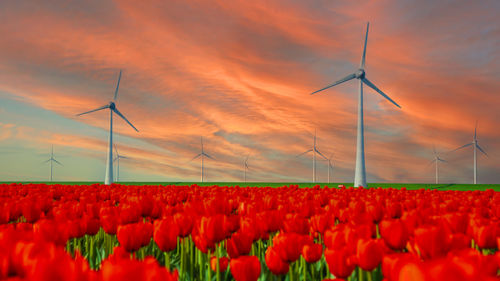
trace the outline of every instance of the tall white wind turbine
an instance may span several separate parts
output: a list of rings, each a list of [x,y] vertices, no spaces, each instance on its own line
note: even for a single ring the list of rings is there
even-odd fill
[[[50,163],[50,182],[54,181],[53,180],[53,162],[54,162],[62,166],[64,166],[61,163],[54,158],[53,148],[53,144],[51,147],[51,155],[49,159],[43,162],[43,164],[48,163]]]
[[[121,69],[120,71],[117,84],[115,91],[113,100],[107,104],[96,109],[82,113],[78,114],[77,116],[86,114],[105,109],[109,109],[110,115],[110,124],[109,131],[108,148],[106,166],[105,178],[104,183],[107,184],[111,184],[113,181],[113,113],[117,114],[120,117],[124,120],[135,130],[139,132],[135,126],[130,122],[127,119],[117,108],[115,103],[117,99],[118,91],[122,73]]]
[[[474,164],[473,162],[474,180],[473,184],[477,184],[477,155],[476,148],[480,150],[485,156],[488,156],[484,150],[478,145],[477,134],[477,121],[476,124],[474,132],[473,141],[455,149],[455,150],[451,151],[453,152],[458,150],[472,145],[473,147],[473,156]]]
[[[397,103],[384,93],[370,81],[366,78],[365,67],[365,61],[367,41],[369,26],[367,22],[367,26],[363,52],[359,69],[355,72],[321,89],[311,93],[311,95],[322,91],[345,82],[354,79],[359,79],[358,111],[357,134],[356,166],[355,171],[354,187],[358,187],[361,186],[366,187],[366,170],[365,165],[364,142],[364,133],[363,110],[363,83],[377,92],[392,103],[398,107],[401,108]]]
[[[214,158],[204,152],[203,137],[201,137],[201,153],[197,155],[188,162],[195,160],[196,158],[201,157],[201,182],[204,182],[204,157],[206,157],[210,159],[215,160]]]
[[[438,163],[441,162],[447,162],[447,161],[439,157],[439,155],[436,151],[435,147],[433,147],[434,158],[429,164],[435,163],[435,178],[436,176],[435,183],[438,184],[439,182],[439,176]]]
[[[116,154],[116,156],[113,160],[117,162],[117,169],[116,182],[120,181],[119,180],[120,163],[120,159],[129,159],[128,157],[120,155],[118,152],[117,147],[115,144],[114,146]]]
[[[247,178],[247,170],[249,169],[248,162],[249,155],[247,155],[246,159],[245,157],[244,166],[244,181],[246,184]]]
[[[316,129],[315,131],[313,142],[313,144],[312,148],[296,156],[297,157],[299,157],[307,153],[312,152],[313,152],[313,167],[312,174],[313,172],[312,178],[312,182],[315,183],[316,183],[316,153],[318,153],[324,160],[328,160],[327,159],[317,148],[316,141]]]

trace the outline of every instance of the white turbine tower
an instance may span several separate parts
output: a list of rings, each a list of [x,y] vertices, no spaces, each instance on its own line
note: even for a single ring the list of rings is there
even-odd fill
[[[438,184],[439,182],[439,176],[438,163],[441,162],[448,162],[445,160],[440,158],[438,153],[436,152],[435,147],[433,147],[434,159],[428,164],[431,164],[435,162],[435,174],[436,172],[435,178],[436,176],[435,183]]]
[[[199,157],[201,157],[201,182],[204,182],[204,157],[207,157],[213,160],[215,160],[214,158],[204,152],[203,139],[201,136],[201,153],[197,155],[189,161],[189,162],[194,160]]]
[[[53,162],[54,162],[62,166],[64,166],[61,163],[54,158],[53,150],[53,146],[51,146],[51,155],[49,159],[43,162],[43,164],[48,163],[50,163],[50,182],[54,181],[53,180]]]
[[[401,107],[366,78],[365,67],[365,61],[367,41],[369,27],[369,23],[367,23],[366,33],[363,52],[359,69],[355,72],[321,89],[311,93],[311,95],[327,89],[353,79],[359,79],[358,111],[357,134],[357,139],[356,162],[354,185],[356,187],[362,186],[366,188],[366,174],[364,150],[364,133],[363,110],[363,83],[365,84],[377,92],[399,108]]]
[[[249,155],[247,155],[246,159],[245,157],[244,166],[244,181],[246,184],[247,178],[247,170],[249,169],[248,162]]]
[[[109,131],[108,148],[106,166],[106,170],[104,184],[111,184],[113,181],[113,112],[115,113],[129,124],[132,128],[138,132],[137,128],[135,128],[117,108],[115,104],[117,98],[119,86],[121,78],[122,71],[120,69],[120,73],[118,79],[117,85],[115,91],[113,100],[107,104],[96,109],[82,113],[77,115],[78,116],[86,114],[105,109],[110,109],[110,124]]]
[[[480,150],[485,156],[487,156],[486,152],[478,145],[477,134],[477,121],[476,124],[474,132],[473,141],[470,143],[468,143],[452,151],[453,152],[460,149],[473,145],[473,157],[474,161],[473,165],[474,177],[474,184],[477,184],[477,155],[476,148]]]
[[[331,160],[333,159],[333,152],[329,157],[328,159],[327,157],[328,165],[328,183],[330,183],[330,169],[332,172],[332,178],[333,176],[333,165]]]
[[[310,152],[313,152],[313,167],[312,174],[313,172],[312,181],[314,183],[316,183],[316,153],[318,153],[324,160],[328,160],[327,159],[317,148],[316,141],[316,129],[315,131],[313,143],[313,144],[312,148],[296,156],[296,157],[300,157],[300,156]]]
[[[118,152],[116,145],[114,145],[115,150],[116,154],[116,156],[113,160],[117,162],[117,169],[116,182],[120,181],[119,180],[120,163],[120,159],[129,159],[128,157],[120,155]]]

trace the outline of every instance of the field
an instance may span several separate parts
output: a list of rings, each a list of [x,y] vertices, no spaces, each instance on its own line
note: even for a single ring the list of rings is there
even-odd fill
[[[196,183],[154,184],[131,183],[107,186],[96,183],[75,183],[48,185],[42,183],[0,184],[0,280],[79,280],[86,281],[143,280],[275,281],[336,280],[367,281],[430,280],[500,280],[500,194],[497,185],[440,185],[394,184],[389,185],[373,184],[383,188],[322,188],[323,184],[312,188],[310,183],[286,185],[282,183],[206,183],[204,187]],[[449,189],[469,190],[478,189],[485,191],[463,192]]]
[[[198,182],[119,182],[120,184],[129,185],[191,185],[196,184],[200,186],[210,186],[214,185],[223,186],[238,186],[243,187],[247,186],[258,187],[277,187],[293,185],[297,185],[301,188],[312,187],[316,185],[333,187],[337,187],[339,185],[343,185],[347,187],[352,186],[352,183],[309,183],[277,182],[246,182],[248,183],[240,182],[206,182],[202,183]],[[423,188],[425,189],[448,190],[460,190],[464,191],[469,190],[479,190],[483,191],[487,189],[492,189],[496,191],[500,191],[500,184],[479,184],[475,185],[471,184],[433,184],[421,183],[423,184],[415,183],[368,183],[368,188],[374,188],[378,187],[387,188],[397,188],[399,189],[404,187],[409,190],[414,190]],[[53,182],[53,184],[82,185],[87,185],[99,183],[100,182]],[[30,181],[32,182],[23,182],[26,183],[39,183],[52,184],[49,182]],[[8,184],[13,182],[0,182]]]

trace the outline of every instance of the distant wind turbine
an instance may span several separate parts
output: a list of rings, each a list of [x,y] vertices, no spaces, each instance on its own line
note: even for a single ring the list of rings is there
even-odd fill
[[[435,162],[435,174],[436,172],[435,178],[436,176],[435,183],[438,184],[439,182],[439,178],[438,163],[441,162],[448,162],[445,160],[440,158],[438,153],[436,151],[435,147],[433,147],[434,159],[428,164],[431,164]]]
[[[474,184],[477,184],[477,155],[476,148],[480,150],[485,156],[488,156],[484,150],[478,145],[477,134],[477,120],[474,132],[473,141],[455,149],[456,150],[450,151],[453,152],[463,148],[473,145],[473,156],[474,161],[473,165],[474,177]]]
[[[249,155],[247,155],[246,159],[245,157],[244,166],[244,181],[246,184],[247,178],[247,170],[249,169],[248,162]]]
[[[128,157],[120,155],[118,152],[117,147],[115,144],[114,146],[116,154],[116,156],[113,160],[117,162],[117,169],[116,182],[119,182],[119,178],[120,164],[120,159],[129,159]]]
[[[311,93],[311,95],[322,91],[345,82],[354,79],[359,79],[358,111],[357,136],[356,164],[355,173],[354,186],[357,187],[361,186],[366,187],[366,170],[365,165],[364,142],[364,133],[363,110],[363,83],[370,87],[399,108],[401,107],[366,78],[365,67],[365,61],[367,41],[369,27],[369,23],[367,23],[366,33],[363,52],[359,69],[355,72],[321,89]]]
[[[326,160],[328,159],[317,149],[316,140],[316,129],[315,131],[313,143],[313,144],[312,148],[296,156],[297,157],[299,157],[307,153],[312,152],[313,152],[313,174],[312,179],[314,184],[316,181],[316,153],[317,153]]]
[[[130,122],[127,119],[117,108],[115,104],[117,98],[122,72],[120,69],[117,85],[115,91],[113,100],[107,104],[96,109],[82,113],[76,115],[79,116],[101,110],[106,109],[110,109],[110,124],[109,131],[108,148],[106,166],[106,170],[104,184],[111,184],[113,181],[113,112],[115,113],[129,124],[132,128],[138,132],[137,128]]]
[[[215,160],[214,158],[204,152],[203,139],[203,137],[201,137],[201,153],[197,155],[189,161],[189,162],[194,160],[199,157],[201,157],[201,182],[204,182],[204,157],[207,157],[213,160]]]
[[[328,164],[328,183],[330,183],[330,169],[332,172],[332,178],[333,176],[333,165],[331,160],[333,159],[333,153],[327,158]]]
[[[49,159],[43,162],[43,164],[48,163],[50,163],[50,182],[54,181],[53,180],[53,162],[54,162],[62,166],[64,166],[61,163],[54,158],[53,149],[53,144],[51,147],[51,155]]]

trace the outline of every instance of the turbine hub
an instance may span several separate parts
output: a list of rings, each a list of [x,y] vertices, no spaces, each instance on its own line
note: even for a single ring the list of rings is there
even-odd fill
[[[113,110],[114,109],[116,108],[115,103],[111,101],[109,104],[109,108]]]
[[[355,74],[355,77],[358,79],[363,79],[365,76],[365,71],[362,69],[358,69]]]

